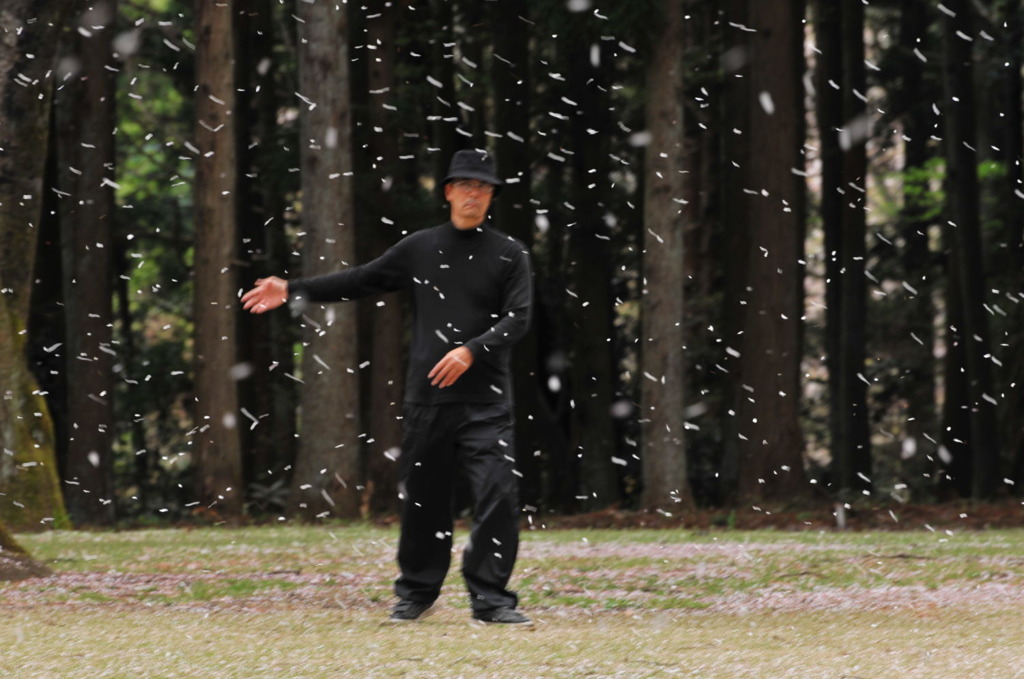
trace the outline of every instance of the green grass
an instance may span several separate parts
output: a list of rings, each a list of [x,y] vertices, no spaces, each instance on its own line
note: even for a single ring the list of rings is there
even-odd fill
[[[863,533],[538,530],[525,532],[513,585],[536,625],[526,630],[473,625],[455,560],[435,615],[421,623],[396,627],[381,624],[390,608],[397,530],[361,524],[335,525],[98,532],[56,532],[18,536],[19,542],[58,574],[55,578],[0,585],[0,609],[8,615],[0,629],[0,677],[325,677],[329,676],[482,677],[993,677],[1023,677],[1024,531]]]

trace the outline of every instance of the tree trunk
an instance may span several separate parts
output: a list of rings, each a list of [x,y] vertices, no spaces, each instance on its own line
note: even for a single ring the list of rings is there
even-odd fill
[[[744,332],[749,271],[742,253],[745,249],[752,222],[751,204],[743,195],[751,182],[750,149],[745,136],[751,128],[751,114],[750,47],[746,32],[738,27],[749,25],[749,0],[723,0],[723,68],[726,79],[723,95],[721,166],[722,183],[720,208],[723,227],[723,249],[727,254],[723,262],[725,286],[723,320],[726,354],[721,357],[723,367],[729,372],[723,386],[722,402],[728,418],[724,427],[723,450],[719,473],[722,481],[723,496],[728,502],[737,500],[741,470],[741,451],[740,424],[737,420],[734,404],[741,398],[741,386],[737,378],[738,361],[728,350],[738,351]]]
[[[239,253],[240,287],[249,290],[257,279],[271,274],[266,265],[266,223],[268,219],[262,200],[261,184],[272,181],[260,173],[259,157],[263,140],[259,129],[260,109],[258,102],[274,101],[272,58],[273,24],[270,3],[266,0],[255,0],[234,13],[233,36],[235,43],[235,107],[233,115],[237,131],[238,201],[238,236],[241,246]],[[256,423],[246,416],[239,430],[241,444],[243,477],[246,489],[272,482],[268,473],[274,466],[273,421],[268,417],[273,407],[273,374],[267,369],[271,364],[271,327],[266,318],[254,316],[237,306],[237,359],[242,366],[238,386],[239,412],[256,418]]]
[[[825,329],[825,363],[828,373],[829,412],[828,417],[833,478],[838,481],[839,451],[841,443],[842,395],[840,389],[841,359],[841,298],[842,262],[840,258],[843,209],[843,156],[838,133],[843,124],[842,98],[843,66],[841,5],[831,0],[816,0],[815,34],[818,48],[815,78],[817,124],[819,129],[821,166],[821,200],[820,211],[824,234],[826,324]]]
[[[693,505],[688,479],[685,440],[684,366],[683,244],[686,219],[693,219],[682,203],[687,192],[684,173],[690,162],[686,152],[683,119],[683,57],[686,37],[683,21],[684,3],[680,0],[663,0],[659,3],[661,30],[654,43],[647,71],[648,98],[646,116],[648,132],[651,136],[645,156],[643,283],[641,306],[641,426],[643,485],[641,504],[648,509],[690,509]]]
[[[460,2],[459,7],[463,26],[466,30],[460,33],[458,47],[461,54],[457,69],[458,77],[454,82],[458,85],[459,99],[468,108],[460,107],[458,113],[462,119],[459,136],[465,138],[466,145],[485,149],[487,145],[487,104],[484,84],[483,55],[484,42],[488,37],[478,29],[485,24],[485,6],[492,3],[483,3],[473,0],[469,2]]]
[[[771,130],[771,134],[753,134],[750,150],[747,197],[758,220],[751,226],[742,257],[748,268],[748,289],[740,351],[739,390],[736,405],[740,451],[740,496],[749,499],[791,499],[806,492],[802,433],[800,428],[803,292],[804,193],[802,149],[804,135],[802,96],[802,34],[803,1],[789,0],[769,6],[759,2],[750,3],[750,25],[757,33],[751,33],[750,88],[757,95],[747,103],[751,108],[750,131]]]
[[[971,412],[971,437],[969,443],[972,459],[972,496],[976,499],[989,499],[995,491],[999,457],[996,405],[990,364],[991,348],[985,300],[985,280],[982,264],[982,245],[975,117],[971,44],[957,34],[972,35],[973,13],[969,0],[952,0],[947,7],[955,16],[944,15],[944,80],[946,99],[946,144],[949,185],[949,216],[952,223],[953,247],[950,255],[956,259],[957,277],[949,282],[960,288],[964,325],[962,333],[967,374],[967,394]]]
[[[859,5],[818,0],[817,5],[817,43],[820,49],[816,82],[818,123],[821,137],[822,181],[821,211],[824,228],[827,321],[825,332],[826,364],[828,371],[830,448],[832,457],[831,470],[836,489],[844,495],[869,486],[870,456],[867,423],[866,387],[864,380],[866,293],[864,270],[865,243],[866,167],[865,143],[868,132],[866,108],[860,98],[865,92],[863,41],[863,10]]]
[[[50,570],[30,557],[8,532],[4,524],[0,521],[0,582],[9,582],[38,577],[45,577],[52,574]]]
[[[244,494],[238,421],[239,411],[234,368],[236,363],[237,261],[237,144],[236,140],[233,17],[235,6],[232,0],[216,3],[196,0],[196,135],[195,220],[194,308],[195,320],[195,373],[194,446],[197,501],[223,515],[236,516],[242,513]]]
[[[309,101],[301,104],[300,125],[302,181],[303,273],[307,276],[330,272],[354,261],[354,228],[348,58],[347,6],[328,2],[298,3],[299,29],[299,93]],[[303,312],[306,330],[303,346],[300,441],[289,503],[291,512],[308,518],[325,516],[358,517],[361,505],[360,442],[361,425],[356,321],[357,307],[353,304],[340,304],[324,308],[306,307]]]
[[[114,0],[97,3],[79,16],[80,31],[68,31],[69,44],[65,54],[78,67],[58,94],[60,188],[65,196],[60,203],[66,324],[66,375],[70,388],[67,393],[67,460],[65,472],[68,509],[75,524],[111,524],[114,519],[113,456],[114,418],[113,407],[115,351],[112,347],[113,251],[112,233],[115,207],[114,134],[115,66],[111,46],[116,27],[117,6]]]
[[[0,11],[0,24],[8,29],[0,34],[0,150],[0,264],[0,466],[0,522],[10,527],[39,529],[41,522],[67,525],[67,517],[58,483],[53,428],[45,401],[26,363],[24,333],[30,305],[34,274],[33,269],[43,195],[43,178],[49,138],[55,52],[60,27],[65,25],[73,5],[69,2],[36,2],[29,0],[7,0]]]
[[[240,167],[245,169],[239,194],[245,196],[239,216],[241,242],[245,245],[245,272],[241,286],[247,289],[259,278],[288,271],[290,249],[286,243],[284,219],[287,193],[274,170],[283,152],[279,142],[277,118],[280,62],[274,56],[275,42],[282,39],[283,28],[275,21],[275,3],[270,0],[258,0],[247,5],[247,11],[237,13],[235,28],[238,58],[238,127],[247,133],[239,135]],[[294,327],[286,313],[255,317],[239,308],[240,357],[251,366],[251,375],[241,384],[240,403],[257,421],[240,420],[250,425],[243,428],[244,468],[247,488],[253,484],[264,496],[262,500],[252,499],[254,507],[266,511],[283,509],[267,497],[271,487],[283,487],[287,479],[286,471],[294,464],[297,401],[295,383],[284,375],[294,373]]]
[[[42,212],[36,247],[34,271],[47,273],[35,277],[32,293],[25,344],[28,366],[38,383],[38,388],[44,392],[53,424],[58,478],[66,478],[68,439],[68,397],[67,362],[64,349],[67,341],[66,308],[64,301],[63,258],[61,239],[61,203],[67,198],[59,193],[58,170],[58,157],[61,144],[57,123],[60,105],[56,103],[50,117],[51,129],[43,186],[57,188],[43,192]],[[63,80],[63,75],[58,71],[57,78]]]
[[[517,0],[497,0],[492,10],[491,32],[494,44],[491,66],[495,130],[500,136],[495,144],[500,174],[506,183],[491,209],[498,228],[518,239],[533,252],[535,217],[530,205],[532,176],[529,151],[530,129],[530,60],[527,5]],[[532,330],[520,340],[513,353],[513,385],[516,410],[516,442],[518,466],[523,475],[521,493],[523,504],[538,508],[543,494],[541,454],[564,442],[559,425],[543,396],[542,389],[537,327],[539,314],[534,312]],[[535,278],[542,275],[544,267],[534,266]],[[535,296],[541,284],[534,283]]]
[[[695,79],[686,83],[684,117],[690,181],[685,182],[688,218],[684,236],[685,324],[684,340],[687,355],[684,388],[690,403],[686,411],[699,422],[700,430],[693,429],[686,442],[688,470],[695,505],[712,506],[722,502],[724,489],[721,479],[722,443],[727,421],[723,415],[720,364],[724,306],[721,292],[726,288],[725,273],[732,254],[722,247],[725,234],[717,207],[721,202],[723,164],[719,163],[723,134],[719,116],[703,103],[700,82]],[[719,13],[716,6],[696,0],[686,3],[688,37],[684,62],[688,71],[698,71],[720,62],[717,54]]]
[[[455,102],[454,69],[451,48],[453,16],[452,6],[449,0],[429,0],[436,31],[431,42],[431,59],[432,67],[430,77],[439,84],[432,93],[431,138],[430,151],[433,155],[434,176],[437,187],[438,204],[438,214],[441,219],[447,219],[449,215],[439,188],[447,172],[449,160],[454,152],[460,148],[456,130],[460,116]],[[466,143],[465,147],[472,147],[471,143]]]
[[[569,48],[569,97],[577,106],[571,121],[573,193],[569,196],[573,207],[568,228],[572,283],[575,295],[569,315],[573,323],[572,352],[570,358],[570,372],[574,405],[570,412],[570,437],[575,454],[580,461],[580,488],[576,491],[583,509],[598,509],[617,504],[622,497],[617,470],[622,469],[616,443],[615,421],[612,415],[616,381],[614,357],[612,353],[613,313],[611,239],[604,215],[608,211],[598,179],[610,176],[608,141],[613,134],[606,78],[591,62],[591,41],[571,40]],[[665,210],[673,208],[671,188],[663,186],[658,197],[668,201]],[[663,56],[662,66],[669,66],[676,51]],[[660,213],[661,224],[668,217]],[[674,121],[681,125],[681,115]]]
[[[995,261],[1006,263],[994,268],[1010,273],[1011,278],[1006,284],[1010,295],[1021,296],[1024,292],[1020,272],[1024,270],[1024,184],[1024,112],[1021,107],[1024,96],[1024,54],[1021,49],[1024,38],[1024,17],[1021,0],[1004,0],[997,5],[1000,9],[998,18],[1005,22],[999,42],[998,58],[1005,66],[996,79],[996,109],[998,116],[993,127],[998,133],[996,147],[1000,149],[998,156],[1006,169],[1006,175],[998,188],[998,216],[1003,225],[1001,232],[1006,244],[1005,255],[992,257]],[[1004,361],[1007,367],[995,373],[996,390],[1007,395],[1000,407],[1000,438],[1011,459],[1010,478],[1014,480],[1017,494],[1024,493],[1024,423],[1018,415],[1024,411],[1024,303],[1016,303],[1009,313],[1009,318],[1001,325],[1007,331],[1000,343],[1007,347]]]
[[[838,278],[832,281],[839,286],[838,308],[835,320],[839,327],[837,374],[829,377],[838,381],[838,402],[832,405],[839,409],[838,430],[832,440],[833,462],[839,492],[846,497],[871,488],[871,453],[868,422],[867,379],[865,375],[867,294],[865,271],[866,251],[867,166],[866,143],[870,129],[866,105],[862,98],[866,92],[863,33],[864,9],[860,3],[842,3],[842,112],[843,126],[839,133],[842,153],[842,207],[838,245]]]
[[[909,300],[899,302],[906,305],[905,323],[901,328],[902,341],[896,355],[902,368],[900,398],[906,405],[906,445],[913,446],[903,449],[907,459],[901,459],[902,481],[913,487],[922,485],[923,474],[934,472],[934,465],[925,460],[935,460],[934,446],[924,444],[925,437],[937,442],[938,415],[935,394],[936,390],[935,349],[936,336],[934,327],[935,307],[932,298],[935,278],[934,256],[929,245],[929,221],[925,214],[927,207],[918,191],[905,190],[900,218],[903,249],[901,258],[906,282],[914,289]],[[905,66],[905,78],[901,101],[905,142],[903,173],[906,181],[909,174],[923,171],[929,156],[927,116],[928,112],[920,62],[912,53],[915,48],[922,49],[927,40],[926,8],[922,0],[909,0],[902,8],[900,20],[900,54]]]
[[[961,498],[970,497],[973,483],[973,461],[971,452],[972,432],[966,359],[966,340],[963,310],[962,292],[957,282],[960,277],[958,270],[960,264],[952,253],[955,241],[954,227],[947,223],[943,227],[943,242],[947,268],[945,289],[946,323],[944,338],[945,348],[943,378],[944,392],[941,437],[942,444],[949,456],[945,464],[944,474],[940,479],[939,487],[944,495],[951,494]],[[947,176],[946,192],[953,191],[949,184],[952,179]]]
[[[369,128],[369,149],[373,170],[371,178],[374,197],[371,201],[366,228],[369,258],[376,258],[399,239],[401,225],[405,220],[395,213],[398,195],[411,193],[415,188],[405,186],[399,167],[398,131],[389,112],[397,107],[395,70],[397,9],[388,0],[373,0],[368,7],[368,44],[374,49],[368,52]],[[372,482],[373,491],[370,497],[370,511],[376,514],[395,513],[399,510],[396,457],[402,442],[401,418],[405,377],[403,367],[405,327],[402,298],[392,295],[384,299],[367,300],[367,312],[363,317],[369,320],[372,343],[366,348],[369,356],[369,405],[364,410],[368,416],[368,486]]]

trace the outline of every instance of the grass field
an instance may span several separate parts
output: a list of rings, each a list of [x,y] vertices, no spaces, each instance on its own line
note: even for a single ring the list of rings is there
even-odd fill
[[[56,532],[18,536],[20,543],[55,571],[55,577],[0,585],[0,677],[621,677],[1024,677],[1024,531],[782,532],[692,532],[676,530],[543,530],[524,532],[514,584],[534,625],[526,629],[473,625],[456,566],[432,618],[402,626],[383,625],[392,601],[395,529],[342,525],[109,532]]]

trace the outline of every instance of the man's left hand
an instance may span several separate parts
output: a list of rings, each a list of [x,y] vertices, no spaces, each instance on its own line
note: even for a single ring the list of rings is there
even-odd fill
[[[456,382],[461,376],[473,363],[473,354],[467,347],[460,346],[447,353],[432,369],[428,374],[432,386],[443,388],[450,386]]]

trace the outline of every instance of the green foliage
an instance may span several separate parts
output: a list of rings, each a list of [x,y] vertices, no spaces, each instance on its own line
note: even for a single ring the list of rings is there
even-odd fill
[[[882,181],[896,180],[902,189],[902,196],[889,198],[883,194],[876,197],[874,208],[884,219],[896,221],[902,213],[904,218],[911,218],[925,222],[936,220],[943,214],[947,202],[946,171],[946,160],[941,157],[932,157],[922,165],[890,173]],[[1004,163],[988,160],[978,162],[977,173],[980,180],[987,181],[1003,178],[1007,175],[1007,169]]]
[[[137,3],[120,3],[121,21],[133,27],[136,49],[126,55],[117,78],[117,211],[114,224],[119,264],[119,283],[126,293],[116,300],[120,382],[114,399],[117,425],[114,467],[119,515],[136,517],[148,512],[181,511],[178,487],[185,479],[180,454],[188,448],[189,415],[185,404],[191,391],[192,285],[191,281],[192,203],[192,88],[190,36],[191,5],[173,0],[148,0]]]
[[[933,157],[922,166],[910,168],[898,174],[902,178],[903,198],[912,216],[917,219],[924,221],[936,220],[943,212],[947,199],[944,185],[945,175],[945,158]],[[896,203],[883,203],[878,206],[888,216],[896,217],[902,208]]]

